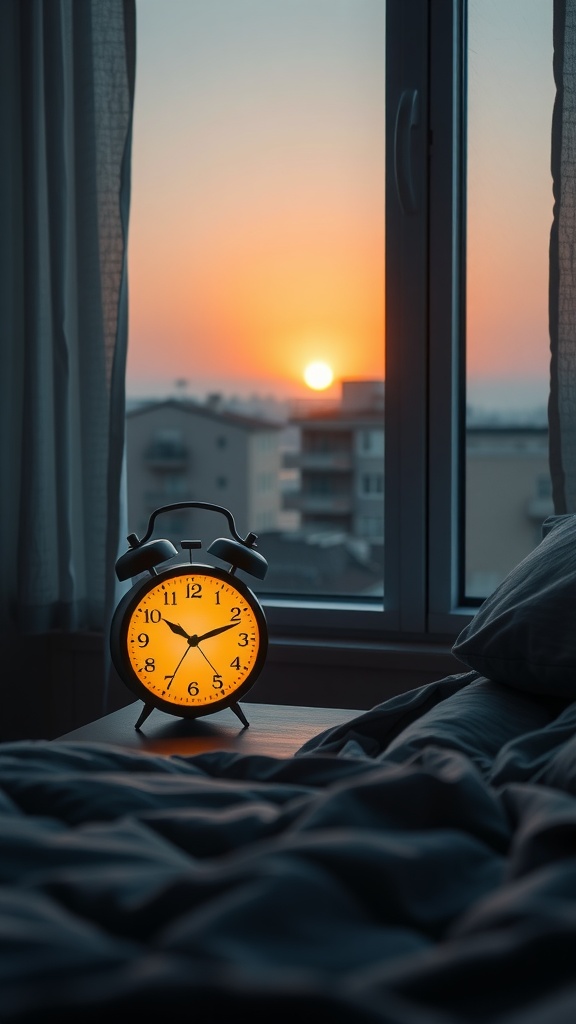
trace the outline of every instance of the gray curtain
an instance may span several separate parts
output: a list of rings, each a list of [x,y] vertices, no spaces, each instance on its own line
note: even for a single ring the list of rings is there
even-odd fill
[[[2,0],[0,7],[0,226],[0,545],[0,625],[3,633],[36,633],[52,630],[105,630],[116,595],[114,564],[122,535],[121,508],[125,410],[124,389],[127,337],[127,244],[135,52],[135,0]]]
[[[551,167],[553,180],[554,211],[550,242],[549,314],[551,354],[551,371],[549,405],[550,463],[555,513],[560,514],[576,512],[576,0],[554,0],[554,74],[556,93],[552,127]]]

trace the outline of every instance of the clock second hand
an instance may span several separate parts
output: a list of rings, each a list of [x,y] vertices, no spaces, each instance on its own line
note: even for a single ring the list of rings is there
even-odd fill
[[[205,654],[201,647],[198,644],[198,650],[208,663],[212,669],[215,675],[220,676],[220,674]]]
[[[166,689],[169,689],[182,662],[190,650],[190,646],[187,646],[174,671],[172,675],[169,677],[169,681],[166,685]]]

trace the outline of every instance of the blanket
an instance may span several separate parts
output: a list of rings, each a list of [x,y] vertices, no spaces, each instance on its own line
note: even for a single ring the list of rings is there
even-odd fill
[[[337,1024],[450,1024],[484,1021],[496,1024],[572,1024],[576,1019],[576,704],[513,691],[469,671],[403,694],[311,739],[290,759],[214,751],[188,757],[135,753],[102,744],[58,741],[20,741],[0,745],[0,1019],[3,1023],[134,1020],[134,1013],[204,1022],[325,1020]]]

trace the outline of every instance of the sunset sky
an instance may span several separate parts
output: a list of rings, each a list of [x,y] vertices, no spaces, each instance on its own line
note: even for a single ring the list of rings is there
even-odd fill
[[[137,0],[137,66],[129,248],[130,324],[127,384],[129,395],[173,393],[175,380],[186,379],[191,394],[217,389],[232,393],[304,394],[303,368],[314,360],[325,360],[339,377],[384,377],[384,0]],[[553,94],[550,2],[543,0],[471,0],[468,357],[470,380],[514,375],[519,367],[545,401],[548,375],[547,262],[552,207],[549,146]]]

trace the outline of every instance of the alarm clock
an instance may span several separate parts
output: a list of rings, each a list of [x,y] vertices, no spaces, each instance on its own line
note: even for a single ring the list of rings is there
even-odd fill
[[[229,706],[246,728],[250,724],[238,703],[255,682],[264,664],[269,641],[265,614],[255,594],[236,574],[238,568],[261,580],[267,572],[267,561],[256,549],[257,536],[251,532],[243,539],[237,531],[232,513],[222,506],[200,501],[184,501],[159,507],[150,517],[145,535],[140,540],[135,533],[128,537],[129,548],[116,562],[116,575],[120,581],[137,578],[130,590],[122,597],[113,615],[110,631],[110,649],[112,661],[121,679],[144,706],[135,726],[138,730],[154,708],[185,719],[209,715]],[[192,561],[192,551],[201,547],[199,540],[182,540],[179,545],[190,554],[188,562],[157,568],[179,554],[176,548],[168,539],[151,539],[156,518],[162,513],[193,507],[221,513],[227,518],[231,537],[217,537],[206,550],[229,565],[227,569]]]

